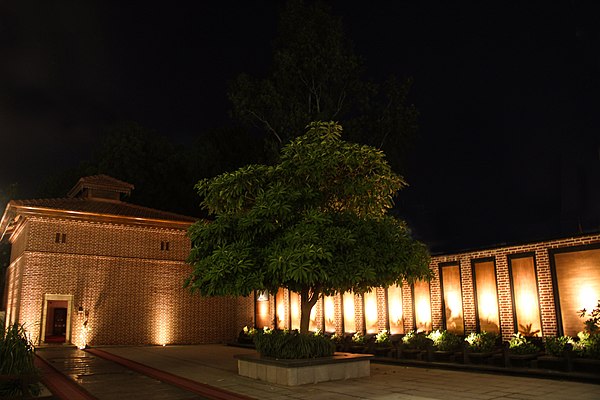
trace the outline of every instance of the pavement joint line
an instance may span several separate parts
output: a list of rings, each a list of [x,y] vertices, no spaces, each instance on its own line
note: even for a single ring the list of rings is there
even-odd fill
[[[87,349],[83,351],[116,363],[134,371],[166,383],[214,400],[255,400],[250,397],[205,384],[157,369],[141,363],[98,349]]]

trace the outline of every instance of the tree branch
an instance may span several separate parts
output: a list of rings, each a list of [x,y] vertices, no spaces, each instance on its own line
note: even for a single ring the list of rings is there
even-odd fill
[[[262,118],[252,110],[246,110],[249,114],[253,115],[256,119],[263,123],[266,127],[276,138],[279,142],[280,144],[284,144],[281,138],[276,131],[270,124],[267,120]]]

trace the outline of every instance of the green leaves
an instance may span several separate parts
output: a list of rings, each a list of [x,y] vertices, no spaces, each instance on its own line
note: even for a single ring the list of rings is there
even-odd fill
[[[34,365],[34,347],[24,326],[15,323],[0,330],[0,375],[12,375],[17,376],[21,375],[25,376],[30,375],[34,377],[39,375],[39,371]],[[26,395],[22,390],[20,383],[16,381],[5,381],[0,383],[0,398],[19,398]],[[28,390],[35,395],[39,394],[41,389],[37,382],[29,385]]]
[[[188,232],[194,246],[188,260],[195,268],[186,285],[204,295],[246,295],[255,290],[283,287],[297,292],[332,293],[352,290],[359,293],[380,286],[387,286],[405,279],[428,277],[428,252],[423,245],[413,240],[404,222],[392,218],[385,213],[392,205],[393,197],[405,184],[402,178],[392,172],[381,151],[341,140],[342,127],[333,122],[314,122],[309,125],[307,134],[296,139],[283,148],[280,163],[272,166],[252,165],[198,183],[197,189],[204,198],[201,205],[216,216],[211,223],[197,222]]]

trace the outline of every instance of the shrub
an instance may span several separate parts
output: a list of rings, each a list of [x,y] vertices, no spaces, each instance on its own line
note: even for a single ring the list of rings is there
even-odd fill
[[[562,336],[558,337],[545,337],[545,350],[548,355],[554,356],[558,357],[563,355],[567,347],[567,344],[573,344],[572,338],[568,336]]]
[[[518,354],[522,355],[529,354],[535,354],[539,352],[539,348],[520,333],[515,333],[512,337],[509,342],[509,351],[514,354]]]
[[[352,342],[359,345],[361,344],[365,344],[366,339],[365,338],[360,332],[356,332],[352,337]]]
[[[468,335],[465,339],[467,343],[467,348],[473,352],[480,352],[484,353],[486,352],[490,352],[494,349],[496,345],[497,336],[495,333],[485,332],[478,333],[472,333]]]
[[[600,300],[598,300],[598,304],[593,310],[588,313],[585,308],[579,311],[581,318],[589,317],[584,323],[586,331],[591,334],[600,333]]]
[[[455,351],[459,349],[461,345],[462,341],[460,337],[446,330],[443,331],[437,330],[432,332],[426,337],[433,341],[433,345],[440,351]]]
[[[297,330],[291,331],[269,330],[259,331],[254,335],[254,341],[257,351],[263,356],[284,359],[302,359],[332,356],[335,351],[335,346],[332,340],[322,335],[308,334],[300,334]]]
[[[573,342],[573,349],[579,356],[597,359],[600,359],[600,333],[591,334],[587,332],[579,332],[577,336],[578,336],[578,340]]]
[[[429,344],[432,343],[432,340],[427,338],[426,334],[423,332],[416,332],[413,330],[407,333],[402,339],[404,345],[409,349],[426,350]]]
[[[389,334],[387,330],[385,328],[384,330],[378,333],[375,337],[375,343],[379,345],[390,345],[391,343],[391,339]]]
[[[336,333],[334,333],[330,338],[331,341],[336,344],[342,344],[344,340],[344,338],[343,336]]]
[[[585,357],[593,358],[596,359],[600,359],[600,333],[590,334],[585,344]]]
[[[40,373],[34,365],[34,347],[27,335],[23,325],[16,323],[1,331],[0,340],[0,375],[29,375],[35,377]],[[18,382],[14,381],[5,381],[0,383],[0,398],[15,396],[19,396],[22,392]],[[40,393],[40,387],[38,383],[29,384],[29,390],[34,396]]]
[[[247,336],[252,337],[256,334],[257,330],[254,328],[248,328],[248,326],[244,326],[243,331],[242,329],[243,334]]]

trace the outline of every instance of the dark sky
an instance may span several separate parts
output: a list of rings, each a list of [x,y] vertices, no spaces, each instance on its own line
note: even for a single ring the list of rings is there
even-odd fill
[[[330,1],[334,13],[343,17],[347,34],[366,63],[366,76],[380,81],[391,74],[414,77],[412,100],[420,111],[420,138],[406,177],[411,185],[399,198],[400,209],[419,237],[431,244],[434,250],[514,242],[598,229],[600,223],[592,205],[600,185],[598,99],[600,84],[600,45],[598,13],[592,1],[474,2],[430,2],[404,1],[352,2]],[[267,73],[276,26],[278,1],[160,3],[91,1],[7,1],[0,3],[0,147],[2,154],[0,189],[17,181],[22,195],[32,197],[48,175],[88,159],[105,125],[121,120],[132,120],[184,144],[207,129],[228,124],[227,82],[241,72],[258,75]]]

